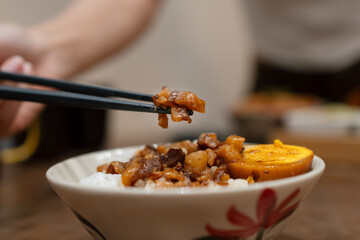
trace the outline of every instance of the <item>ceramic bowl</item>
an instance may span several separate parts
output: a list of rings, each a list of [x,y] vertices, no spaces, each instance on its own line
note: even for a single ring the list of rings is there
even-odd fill
[[[79,180],[96,172],[96,166],[115,160],[126,161],[142,146],[96,152],[74,157],[56,164],[49,169],[46,174],[48,181],[59,196],[65,201],[92,236],[96,239],[139,239],[170,240],[241,239],[273,239],[281,232],[292,213],[300,206],[302,201],[309,193],[321,176],[325,167],[324,161],[315,155],[311,171],[301,175],[284,179],[257,183],[245,187],[216,189],[202,188],[157,189],[149,190],[130,188],[124,190],[80,185]]]

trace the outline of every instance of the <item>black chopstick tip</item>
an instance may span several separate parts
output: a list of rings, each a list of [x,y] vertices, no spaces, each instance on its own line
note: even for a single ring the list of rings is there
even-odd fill
[[[157,106],[155,106],[154,110],[156,113],[167,114],[171,114],[171,108],[164,108]],[[193,115],[194,112],[192,110],[188,110],[188,114],[189,116]]]

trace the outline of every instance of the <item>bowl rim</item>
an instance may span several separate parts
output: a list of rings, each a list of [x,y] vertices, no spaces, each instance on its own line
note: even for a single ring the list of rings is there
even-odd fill
[[[193,188],[180,188],[158,189],[127,188],[123,189],[110,188],[87,185],[81,185],[77,182],[73,182],[60,180],[52,175],[53,171],[55,170],[56,166],[64,164],[71,161],[76,161],[80,158],[103,153],[127,150],[135,150],[144,146],[142,145],[138,146],[131,146],[97,151],[83,154],[66,159],[51,166],[46,172],[46,178],[54,190],[62,188],[70,189],[76,191],[94,193],[109,195],[141,195],[164,196],[175,195],[173,196],[187,195],[220,194],[239,192],[244,192],[257,191],[260,189],[282,187],[280,186],[290,185],[294,183],[316,178],[321,176],[325,169],[325,163],[318,155],[314,155],[312,166],[310,171],[299,175],[280,179],[255,183],[250,185],[237,187],[209,188],[205,187]]]

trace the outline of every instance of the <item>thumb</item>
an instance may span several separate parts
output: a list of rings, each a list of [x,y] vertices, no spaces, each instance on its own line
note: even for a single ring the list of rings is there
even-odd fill
[[[24,59],[20,56],[13,56],[5,61],[1,66],[0,68],[2,71],[11,72],[21,72],[23,71]],[[20,103],[17,101],[8,101],[7,107],[2,105],[6,102],[4,100],[0,100],[0,105],[1,109],[0,110],[3,112],[5,112],[10,115],[13,115],[17,108],[16,106]],[[9,81],[4,80],[0,80],[0,83],[6,85],[14,86],[18,85],[17,83]],[[5,111],[2,109],[6,108],[7,110]]]
[[[1,69],[2,71],[13,72],[21,73],[23,70],[23,68],[25,61],[21,56],[13,56],[8,59],[2,64]]]

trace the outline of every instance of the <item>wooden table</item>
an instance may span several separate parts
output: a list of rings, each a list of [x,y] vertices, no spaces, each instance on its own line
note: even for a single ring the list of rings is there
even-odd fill
[[[55,162],[37,161],[13,165],[2,165],[0,179],[0,239],[8,240],[17,239],[55,240],[57,239],[78,240],[91,239],[90,235],[84,230],[81,224],[73,215],[69,209],[56,194],[52,191],[45,178],[45,171]],[[322,178],[292,218],[289,224],[279,239],[283,240],[318,239],[316,240],[360,239],[360,163],[355,163],[330,161],[327,165],[325,172]]]

